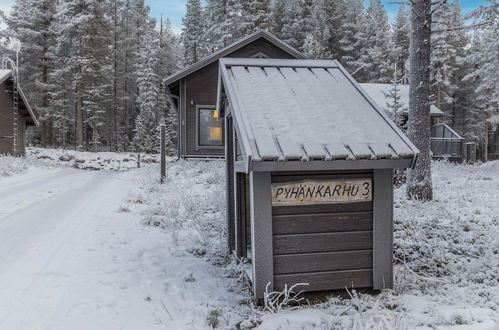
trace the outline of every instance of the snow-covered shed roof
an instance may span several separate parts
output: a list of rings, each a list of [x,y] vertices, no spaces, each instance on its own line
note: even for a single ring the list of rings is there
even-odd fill
[[[34,125],[38,126],[39,125],[38,116],[36,112],[31,107],[22,89],[18,83],[18,88],[20,98],[21,96],[21,101],[27,111],[26,116],[30,116],[29,117]],[[4,83],[6,81],[11,78],[13,79],[13,72],[10,70],[4,69],[0,69],[0,84]]]
[[[260,38],[264,38],[271,43],[297,58],[305,58],[307,57],[294,48],[267,31],[263,30],[259,30],[243,38],[224,48],[219,50],[195,63],[183,69],[168,77],[164,80],[165,84],[169,85],[208,65],[233,52],[251,43]]]
[[[393,86],[392,84],[365,83],[359,84],[379,106],[384,109],[387,109],[387,105],[390,101],[384,96],[389,93]],[[408,109],[409,105],[409,85],[402,85],[398,85],[400,93],[400,100]],[[432,104],[430,107],[430,115],[436,117],[440,117],[444,115],[444,114],[439,108]],[[408,111],[404,111],[404,114],[407,115]]]
[[[341,65],[336,61],[303,60],[249,59],[224,58],[220,60],[221,78],[218,99],[218,109],[222,109],[224,94],[227,98],[228,106],[225,113],[231,113],[247,170],[251,167],[263,170],[262,163],[273,163],[273,170],[291,169],[296,170],[297,166],[288,167],[275,164],[284,163],[307,163],[308,169],[311,163],[321,163],[316,169],[337,168],[391,168],[411,166],[419,151],[362,89]],[[252,167],[255,162],[261,162],[260,166]]]

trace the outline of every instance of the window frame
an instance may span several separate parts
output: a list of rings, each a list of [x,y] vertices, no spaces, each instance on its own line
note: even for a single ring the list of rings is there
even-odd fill
[[[204,109],[209,110],[217,110],[215,105],[196,105],[196,150],[205,149],[224,150],[225,148],[225,118],[220,118],[222,121],[222,144],[219,146],[201,145],[200,142],[200,110]],[[219,114],[220,116],[220,111]]]

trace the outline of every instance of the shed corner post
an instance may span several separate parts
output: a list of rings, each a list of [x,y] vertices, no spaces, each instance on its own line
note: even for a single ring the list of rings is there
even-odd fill
[[[393,169],[376,169],[373,174],[374,178],[373,233],[373,289],[378,290],[393,288]]]
[[[252,172],[250,174],[250,191],[251,223],[252,255],[253,277],[253,289],[254,297],[257,301],[263,299],[267,288],[269,292],[273,291],[273,254],[272,219],[272,208],[271,177],[270,172]]]

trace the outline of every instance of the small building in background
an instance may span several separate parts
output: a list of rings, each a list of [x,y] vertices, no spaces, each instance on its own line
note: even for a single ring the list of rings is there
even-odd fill
[[[224,118],[220,117],[216,107],[219,67],[219,59],[223,57],[240,58],[266,58],[293,59],[306,58],[298,51],[268,32],[261,30],[250,35],[236,42],[231,45],[212,54],[165,79],[165,84],[177,109],[179,129],[178,134],[178,148],[179,156],[183,158],[189,158],[224,157],[224,146],[225,142],[224,131]]]
[[[16,83],[12,70],[0,70],[0,155],[3,154],[18,156],[22,156],[25,154],[26,138],[26,130],[28,126],[39,126],[38,117],[36,113],[30,106],[21,87]]]
[[[254,298],[260,301],[267,292],[288,290],[298,283],[308,283],[293,289],[317,292],[349,288],[379,290],[393,287],[393,169],[413,166],[419,151],[337,61],[256,59],[233,59],[225,58],[220,60],[220,77],[217,107],[226,121],[226,191],[228,248],[241,260],[247,260],[247,272],[252,281]]]
[[[453,161],[460,162],[463,160],[464,146],[464,139],[454,130],[446,124],[440,122],[440,120],[445,114],[436,106],[431,104],[430,109],[431,131],[431,149],[434,159],[447,159]],[[393,102],[388,95],[393,87],[393,84],[360,83],[360,85],[374,101],[383,109],[389,113],[390,110],[387,104]],[[404,125],[408,121],[409,98],[409,85],[398,85],[400,100],[406,110],[402,113]]]

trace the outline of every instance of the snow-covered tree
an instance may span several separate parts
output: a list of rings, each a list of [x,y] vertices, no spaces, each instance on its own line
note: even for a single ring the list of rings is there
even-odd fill
[[[237,0],[209,0],[206,9],[206,24],[205,31],[203,38],[208,49],[208,54],[227,46],[241,38],[244,34],[244,27],[242,23],[241,12],[242,14],[242,3]]]
[[[404,123],[404,113],[408,111],[407,106],[402,102],[400,88],[397,76],[395,75],[391,85],[390,89],[387,93],[383,93],[387,101],[385,109],[387,114],[394,123],[396,123],[399,128],[405,130]]]
[[[202,53],[201,48],[201,40],[204,30],[203,20],[202,9],[200,0],[188,0],[186,4],[186,14],[182,21],[183,25],[182,34],[184,49],[184,61],[187,66],[196,62],[200,59]]]
[[[431,24],[432,0],[420,0],[411,2],[411,24],[410,47],[410,67],[409,114],[407,135],[419,150],[420,152],[413,169],[409,169],[407,173],[407,193],[408,197],[420,200],[431,200],[433,196],[433,191],[431,173],[430,126],[430,75],[431,31]]]
[[[42,146],[49,146],[51,138],[54,133],[52,129],[53,120],[51,112],[51,107],[49,103],[49,92],[51,88],[50,73],[50,55],[51,49],[54,45],[54,36],[51,27],[54,21],[54,16],[56,12],[56,2],[49,0],[19,0],[14,4],[10,16],[3,16],[6,22],[8,27],[7,35],[16,37],[21,41],[22,45],[20,63],[20,80],[30,99],[33,100],[32,105],[40,114],[41,126],[39,130]],[[11,58],[15,60],[15,56],[11,53]]]
[[[474,66],[471,71],[464,79],[473,83],[475,100],[474,101],[474,115],[477,119],[473,121],[473,131],[478,140],[482,140],[482,159],[487,161],[487,155],[488,135],[489,131],[497,131],[499,124],[499,42],[498,34],[499,30],[499,6],[496,0],[487,0],[487,5],[481,7],[474,12],[473,16],[476,25],[480,25],[480,29],[476,32],[474,41],[471,47],[470,54],[465,60]]]
[[[149,153],[156,152],[159,146],[159,138],[157,131],[160,113],[160,106],[164,99],[160,96],[163,92],[160,88],[162,85],[161,79],[156,72],[159,60],[159,38],[151,27],[145,34],[138,49],[137,78],[138,96],[136,102],[139,113],[136,119],[136,123],[133,141],[136,151]]]
[[[390,82],[393,75],[393,63],[391,56],[393,47],[390,26],[388,22],[388,17],[385,9],[380,0],[370,0],[370,4],[367,10],[366,19],[364,29],[364,34],[366,38],[365,44],[359,59],[359,64],[364,66],[362,73],[359,73],[358,78],[363,81],[385,83]]]
[[[262,29],[265,30],[270,30],[272,25],[271,8],[271,0],[249,0],[243,2],[242,18],[242,23],[244,27],[244,34],[247,35],[251,33]]]
[[[361,55],[366,43],[365,29],[366,19],[364,11],[364,0],[352,0],[342,3],[344,19],[341,29],[342,31],[341,38],[338,42],[340,49],[340,61],[347,69],[351,74],[361,67],[365,64],[361,61]],[[360,76],[364,71],[360,69]]]
[[[398,71],[396,74],[401,77],[404,82],[408,81],[408,72],[406,72],[406,66],[409,56],[410,32],[410,13],[405,6],[400,6],[396,16],[395,21],[393,25],[393,53],[394,61]]]
[[[287,15],[288,5],[288,0],[275,0],[272,7],[271,14],[272,31],[274,35],[275,35],[279,38],[284,39],[284,35],[285,19]]]

